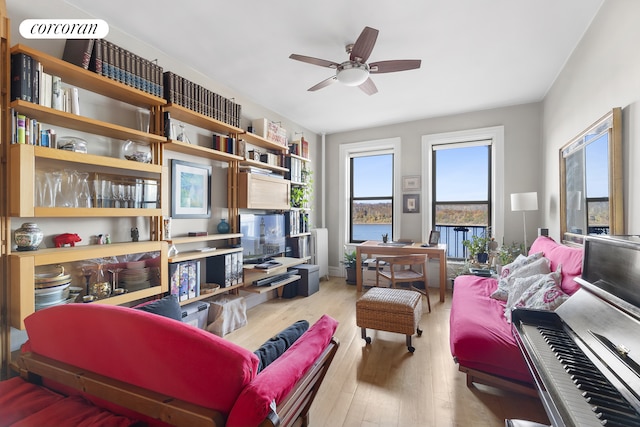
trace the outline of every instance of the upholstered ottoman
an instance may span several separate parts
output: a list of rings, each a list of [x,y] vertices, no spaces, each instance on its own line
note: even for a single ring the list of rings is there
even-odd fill
[[[362,337],[368,345],[372,339],[365,334],[367,328],[397,333],[406,334],[406,342],[409,352],[413,353],[415,349],[411,344],[411,338],[415,331],[420,337],[422,333],[418,325],[422,315],[422,295],[417,291],[398,289],[373,287],[356,301],[356,325],[361,327]]]

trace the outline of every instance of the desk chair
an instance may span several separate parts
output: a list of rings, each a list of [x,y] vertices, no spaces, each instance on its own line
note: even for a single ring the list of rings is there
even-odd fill
[[[379,286],[379,280],[380,276],[391,282],[391,287],[396,288],[396,283],[409,283],[409,288],[419,292],[427,297],[429,313],[431,310],[428,290],[427,267],[428,256],[424,254],[412,254],[414,255],[392,256],[376,257],[376,286]],[[421,280],[424,284],[424,290],[414,287],[412,283]],[[388,271],[382,271],[382,263],[386,263],[389,267]],[[414,266],[421,266],[421,272],[414,268]]]

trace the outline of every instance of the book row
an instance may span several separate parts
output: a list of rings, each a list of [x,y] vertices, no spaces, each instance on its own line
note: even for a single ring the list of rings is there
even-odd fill
[[[308,160],[309,156],[309,143],[303,137],[299,140],[293,141],[289,146],[289,153],[295,155],[303,157]]]
[[[202,86],[172,72],[166,71],[164,74],[164,98],[170,103],[176,104],[188,109],[236,127],[240,127],[241,105],[230,100],[203,87]]]
[[[221,288],[224,288],[239,284],[243,282],[243,252],[235,252],[227,254],[221,255],[206,258],[206,280],[208,284],[215,284],[220,285]]]
[[[68,62],[103,76],[159,97],[163,97],[163,68],[155,63],[104,39],[67,39],[62,59]]]
[[[29,55],[22,53],[16,53],[11,55],[11,100],[21,100],[79,115],[80,113],[78,88],[64,86],[60,77],[49,74],[45,72],[41,63],[33,58]]]
[[[171,294],[178,295],[179,301],[185,301],[200,296],[200,283],[201,278],[200,273],[200,262],[196,260],[187,261],[174,263],[169,263],[168,269],[169,273],[169,288]]]
[[[35,119],[32,119],[23,114],[18,113],[15,109],[11,109],[11,144],[24,144],[48,147],[56,147],[56,133],[54,129],[43,128],[43,124]]]
[[[286,178],[295,183],[305,183],[305,163],[300,159],[292,157],[288,157],[284,160],[286,161],[285,166],[289,171]]]
[[[287,217],[287,221],[285,225],[285,231],[288,236],[294,236],[303,233],[309,233],[309,216],[307,212],[298,210],[294,210],[286,212]]]

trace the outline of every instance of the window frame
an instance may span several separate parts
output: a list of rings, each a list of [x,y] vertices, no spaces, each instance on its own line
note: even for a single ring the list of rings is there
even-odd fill
[[[401,166],[401,139],[398,137],[384,139],[365,141],[353,143],[341,144],[340,149],[341,166],[339,170],[339,181],[341,185],[339,189],[340,195],[339,210],[341,217],[339,224],[340,244],[339,253],[344,252],[344,246],[352,246],[358,243],[350,241],[350,224],[351,222],[349,204],[351,201],[351,158],[355,156],[366,156],[378,154],[393,154],[393,203],[392,236],[400,236],[400,223],[402,203],[397,201],[398,195],[402,194],[400,170]]]
[[[491,140],[490,163],[491,167],[490,196],[491,202],[489,224],[492,230],[492,234],[498,241],[502,241],[504,234],[504,160],[504,125],[484,128],[435,134],[423,135],[422,140],[422,170],[423,188],[433,189],[435,184],[432,177],[433,163],[433,147],[448,144],[472,143],[474,141]],[[423,198],[422,215],[422,238],[425,242],[434,220],[433,205],[434,207],[433,192],[429,191]]]

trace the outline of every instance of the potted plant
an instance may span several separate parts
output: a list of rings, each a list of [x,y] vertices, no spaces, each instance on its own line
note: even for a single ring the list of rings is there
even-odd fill
[[[487,246],[491,239],[484,234],[480,236],[478,235],[473,235],[470,240],[463,240],[463,246],[467,249],[469,258],[476,261],[481,264],[486,263],[488,259]]]
[[[346,272],[346,284],[356,284],[356,250],[349,251],[345,247],[344,258],[342,262],[345,266]]]

